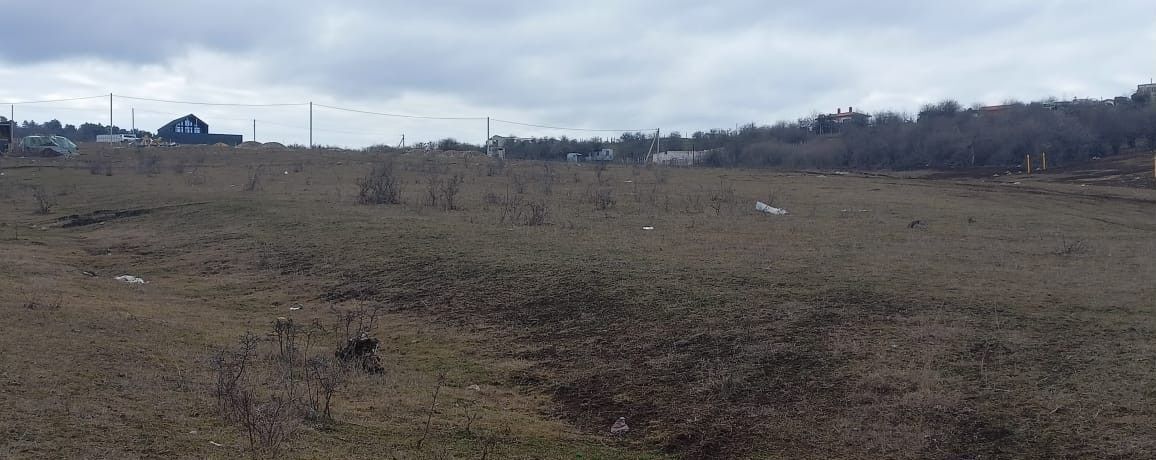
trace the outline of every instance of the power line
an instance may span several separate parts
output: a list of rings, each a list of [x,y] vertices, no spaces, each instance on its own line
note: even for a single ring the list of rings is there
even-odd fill
[[[497,119],[491,119],[492,121],[497,122],[515,125],[548,129],[572,131],[597,132],[645,132],[654,131],[658,128],[642,129],[599,129],[579,128],[561,127],[526,123]]]
[[[399,114],[368,111],[330,106],[316,103],[313,106],[335,110],[356,113],[381,116],[390,117],[416,119],[443,120],[463,120],[478,121],[485,120],[485,117],[449,117],[423,116]]]
[[[210,106],[246,107],[278,107],[305,106],[310,105],[307,103],[285,103],[263,104],[224,103],[219,103],[192,101],[169,100],[118,95],[114,95],[114,97],[124,99],[156,102],[180,104]]]
[[[105,98],[108,95],[99,95],[97,96],[92,96],[60,99],[31,101],[11,102],[5,102],[0,104],[5,105],[15,105],[36,104],[49,103],[66,102],[84,100]]]

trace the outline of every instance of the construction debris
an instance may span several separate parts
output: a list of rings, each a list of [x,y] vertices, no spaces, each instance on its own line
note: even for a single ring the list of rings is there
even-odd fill
[[[784,209],[773,207],[767,204],[757,200],[755,208],[757,211],[773,215],[786,215],[789,213]]]
[[[354,364],[358,366],[368,373],[375,374],[380,374],[384,372],[380,357],[377,354],[379,346],[379,340],[370,337],[363,332],[359,337],[349,339],[346,344],[335,352],[336,357],[342,361],[349,364]]]
[[[615,423],[612,426],[610,430],[612,435],[623,435],[629,431],[629,426],[627,425],[625,417],[619,417]]]
[[[116,280],[124,282],[130,284],[146,284],[146,281],[142,278],[130,275],[121,275],[114,278]]]

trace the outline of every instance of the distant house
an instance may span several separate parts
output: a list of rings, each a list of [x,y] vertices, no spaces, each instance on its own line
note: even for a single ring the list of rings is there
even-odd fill
[[[581,162],[584,155],[580,153],[575,152],[567,153],[567,162],[576,163]]]
[[[614,160],[614,149],[604,148],[597,151],[585,155],[585,161],[600,162],[610,162]]]
[[[719,149],[711,149],[713,150],[695,151],[670,151],[655,153],[650,158],[650,163],[662,165],[679,166],[691,166],[705,162],[709,156],[721,150]]]
[[[1156,84],[1149,83],[1151,84],[1144,84],[1138,85],[1137,91],[1133,96],[1133,100],[1148,104],[1152,104],[1156,103]]]
[[[180,144],[207,145],[222,143],[232,146],[240,145],[243,141],[242,135],[222,134],[210,134],[208,124],[194,115],[190,114],[167,123],[157,130],[157,135],[172,142]]]
[[[871,116],[864,113],[855,112],[853,107],[849,107],[845,113],[840,107],[836,113],[830,114],[819,115],[816,119],[813,129],[818,134],[832,134],[840,132],[842,127],[849,125],[867,126]]]
[[[501,159],[506,157],[506,147],[507,143],[517,140],[513,137],[506,137],[495,135],[486,141],[486,156],[495,157]]]

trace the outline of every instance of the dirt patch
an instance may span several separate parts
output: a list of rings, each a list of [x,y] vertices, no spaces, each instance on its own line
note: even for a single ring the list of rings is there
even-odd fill
[[[80,227],[99,224],[114,220],[135,217],[148,214],[153,210],[143,209],[118,210],[120,211],[108,210],[100,210],[81,215],[72,215],[63,217],[58,219],[62,228],[67,228]]]
[[[124,219],[146,215],[158,210],[189,206],[202,205],[207,203],[193,203],[147,208],[140,208],[121,210],[99,210],[84,214],[77,214],[61,217],[56,220],[61,228],[70,228],[81,227],[105,223],[116,220]]]

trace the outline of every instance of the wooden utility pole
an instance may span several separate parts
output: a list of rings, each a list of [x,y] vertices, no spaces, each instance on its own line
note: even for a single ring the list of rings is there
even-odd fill
[[[1030,154],[1026,154],[1026,171],[1028,175],[1032,175],[1032,167],[1031,158]]]

